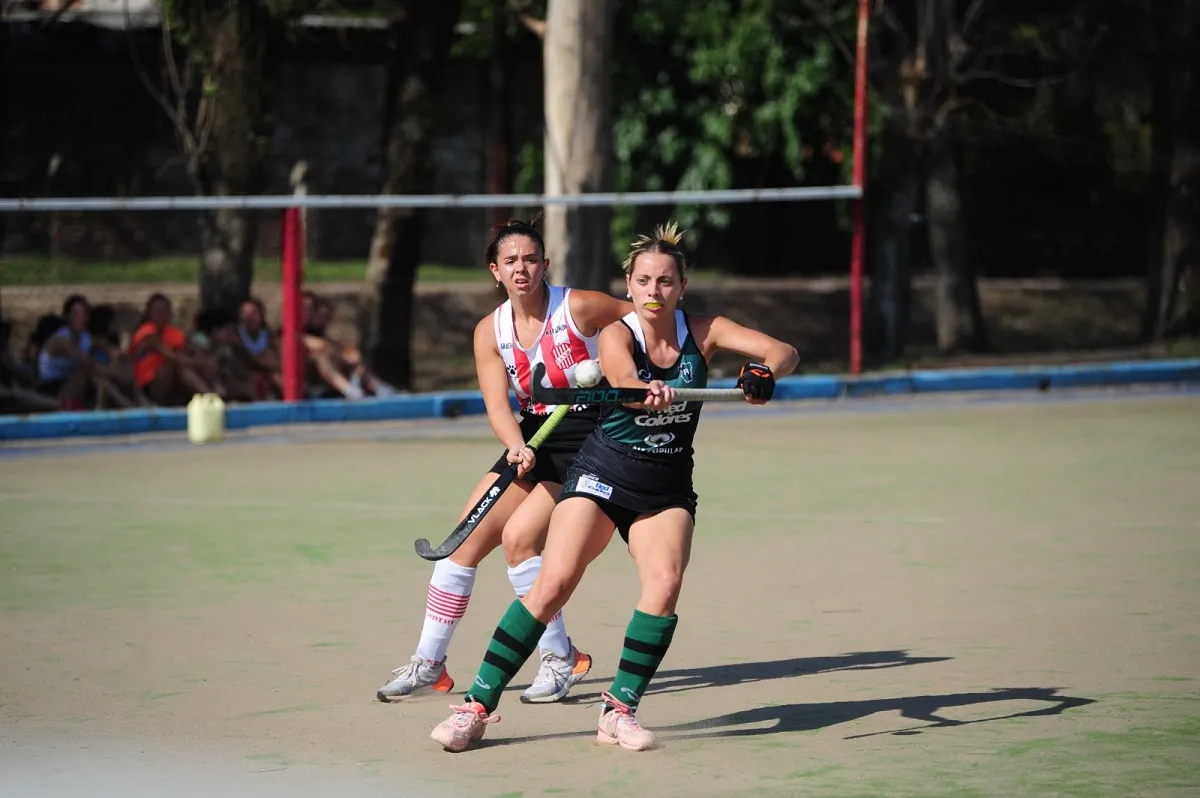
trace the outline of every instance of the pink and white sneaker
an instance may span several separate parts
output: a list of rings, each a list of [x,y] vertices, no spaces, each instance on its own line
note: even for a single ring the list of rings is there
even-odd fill
[[[652,732],[641,727],[635,716],[635,710],[617,699],[610,692],[603,692],[601,696],[603,703],[598,725],[597,742],[606,745],[618,745],[625,750],[641,751],[655,747],[656,739]]]
[[[450,752],[463,752],[471,742],[481,739],[484,735],[487,725],[501,720],[498,715],[488,713],[485,707],[480,702],[470,701],[460,706],[450,705],[454,712],[452,716],[435,727],[430,737]]]

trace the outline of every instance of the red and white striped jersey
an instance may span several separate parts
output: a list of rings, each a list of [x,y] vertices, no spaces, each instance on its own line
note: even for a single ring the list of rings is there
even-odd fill
[[[527,350],[520,345],[515,330],[511,301],[507,301],[494,312],[494,323],[497,345],[506,367],[510,384],[518,398],[522,412],[535,415],[549,415],[555,407],[530,402],[532,372],[539,361],[545,365],[544,388],[576,388],[575,368],[578,363],[598,357],[598,333],[588,338],[581,334],[571,314],[568,299],[571,290],[560,286],[546,285],[549,298],[546,322],[536,341]]]

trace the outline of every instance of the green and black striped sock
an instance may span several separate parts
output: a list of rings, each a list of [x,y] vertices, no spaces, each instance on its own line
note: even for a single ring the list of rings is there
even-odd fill
[[[654,616],[635,610],[627,629],[617,673],[609,692],[616,698],[634,708],[638,707],[640,700],[662,661],[670,645],[678,619],[677,615],[665,616]]]
[[[547,625],[536,620],[517,599],[511,604],[494,632],[474,681],[467,694],[467,700],[480,702],[490,714],[497,708],[502,692],[535,649]]]

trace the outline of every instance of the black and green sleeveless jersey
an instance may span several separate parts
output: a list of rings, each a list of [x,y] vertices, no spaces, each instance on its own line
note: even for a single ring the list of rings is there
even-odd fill
[[[674,402],[666,411],[636,410],[620,405],[609,408],[601,418],[599,431],[609,439],[636,452],[656,457],[676,457],[689,462],[693,452],[693,441],[703,402]],[[632,332],[634,340],[633,356],[640,378],[647,383],[656,379],[676,388],[702,388],[707,386],[708,364],[693,338],[684,311],[676,310],[676,323],[681,353],[673,366],[664,369],[655,365],[646,353],[644,335],[635,311],[621,320]]]

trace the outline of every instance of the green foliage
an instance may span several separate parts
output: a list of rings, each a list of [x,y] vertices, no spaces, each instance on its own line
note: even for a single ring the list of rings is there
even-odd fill
[[[493,25],[494,11],[497,0],[463,0],[456,38],[450,54],[454,59],[485,61],[491,58],[494,46]],[[547,0],[503,0],[505,8],[505,26],[507,33],[507,47],[525,47],[537,44],[531,34],[522,39],[522,25],[514,9],[520,10],[537,20],[545,19]]]
[[[815,0],[710,0],[702,4],[681,0],[619,0],[613,84],[616,115],[614,128],[615,180],[617,190],[685,190],[754,187],[804,182],[811,162],[825,144],[848,149],[853,94],[852,64],[839,50],[837,40],[853,36],[854,9],[851,3],[829,3],[827,9]],[[728,209],[714,206],[676,208],[676,216],[687,229],[724,228],[729,224]],[[621,248],[632,234],[636,216],[633,209],[620,209],[614,218],[614,245]]]

